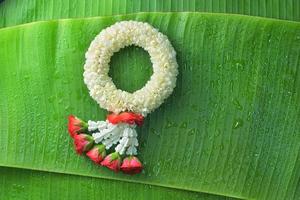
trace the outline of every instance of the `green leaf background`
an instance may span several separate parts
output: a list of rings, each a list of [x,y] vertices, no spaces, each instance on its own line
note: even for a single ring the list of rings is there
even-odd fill
[[[300,0],[88,0],[86,1],[80,0],[6,0],[0,7],[0,27],[8,26],[41,20],[68,18],[88,17],[110,15],[133,13],[140,12],[176,12],[189,11],[225,13],[231,13],[266,17],[291,20],[300,21]]]
[[[0,5],[0,23],[3,27],[39,20],[85,17],[80,19],[70,19],[40,22],[0,29],[0,116],[1,133],[0,138],[0,199],[99,199],[232,199],[300,199],[300,158],[299,91],[300,23],[249,16],[189,12],[159,13],[147,13],[89,18],[91,16],[130,13],[141,11],[202,11],[240,13],[299,21],[299,7],[297,1],[248,1],[213,1],[85,1],[27,1],[6,1]],[[67,115],[73,113],[85,119],[104,119],[106,113],[90,97],[82,79],[84,54],[92,39],[104,28],[118,21],[129,19],[147,21],[168,36],[177,52],[180,73],[175,91],[165,103],[147,118],[143,127],[139,129],[140,156],[145,166],[144,173],[134,176],[117,174],[92,164],[87,158],[77,156],[72,147],[72,142],[66,130]],[[150,60],[147,53],[131,46],[117,53],[112,60],[110,73],[118,87],[125,90],[133,91],[143,86],[152,73]],[[266,5],[263,10],[260,5]]]

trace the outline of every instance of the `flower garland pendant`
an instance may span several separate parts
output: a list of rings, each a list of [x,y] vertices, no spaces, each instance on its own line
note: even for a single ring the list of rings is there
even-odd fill
[[[76,151],[80,155],[84,153],[95,163],[106,167],[116,172],[120,170],[128,174],[136,174],[141,172],[143,168],[142,164],[136,156],[138,145],[137,133],[134,127],[143,125],[144,117],[161,105],[168,96],[172,93],[176,83],[176,77],[178,73],[178,67],[176,59],[176,53],[173,48],[167,37],[147,23],[132,21],[121,21],[101,31],[92,42],[85,56],[86,60],[84,67],[84,81],[88,88],[90,95],[101,107],[112,113],[107,116],[106,121],[90,121],[86,122],[72,115],[69,116],[68,130],[71,137],[73,138]],[[129,45],[135,45],[144,49],[149,53],[151,61],[153,65],[153,74],[150,79],[143,88],[131,93],[117,89],[112,80],[108,75],[110,58],[116,52]],[[113,148],[113,152],[108,155],[105,152]]]

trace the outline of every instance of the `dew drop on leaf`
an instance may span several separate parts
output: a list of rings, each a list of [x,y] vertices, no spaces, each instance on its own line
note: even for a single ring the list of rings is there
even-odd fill
[[[243,110],[243,107],[240,102],[236,99],[234,99],[233,102],[234,106],[239,110]]]
[[[217,130],[216,131],[214,135],[216,137],[220,136],[221,135],[221,131],[219,129]]]
[[[232,128],[235,129],[237,129],[243,126],[243,120],[241,119],[236,119],[233,124]]]
[[[152,134],[156,135],[160,137],[160,133],[158,131],[153,128],[150,129],[150,130]]]
[[[187,128],[187,122],[183,122],[180,126],[180,128]]]
[[[158,176],[160,172],[161,162],[156,162],[158,163],[154,166],[153,171],[155,176]]]
[[[172,128],[176,127],[176,124],[173,122],[168,121],[166,125],[165,126],[166,129]]]
[[[195,129],[191,129],[188,131],[188,135],[191,136],[195,134],[196,132],[196,130]]]

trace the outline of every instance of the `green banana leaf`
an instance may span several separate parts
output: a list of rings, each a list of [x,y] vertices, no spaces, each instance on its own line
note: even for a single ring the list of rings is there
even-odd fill
[[[162,11],[167,12],[171,11],[175,12],[184,11],[197,11],[206,12],[229,13],[241,14],[266,17],[291,20],[300,21],[300,0],[90,0],[86,1],[80,0],[5,0],[0,7],[0,27],[10,26],[34,21],[65,18],[88,17],[121,14],[141,12],[149,12]]]
[[[41,22],[0,29],[0,75],[0,121],[1,125],[0,144],[0,165],[8,168],[1,168],[1,192],[21,176],[32,181],[31,191],[42,179],[54,186],[47,190],[58,194],[69,185],[82,185],[91,183],[94,187],[81,190],[85,192],[92,191],[98,187],[117,193],[120,189],[125,196],[132,197],[131,188],[145,195],[139,199],[155,198],[150,192],[158,193],[157,198],[163,199],[166,195],[175,196],[179,199],[207,198],[220,199],[231,197],[246,199],[299,199],[300,181],[300,158],[299,154],[300,142],[299,108],[300,92],[299,62],[300,52],[300,23],[244,16],[223,14],[179,13],[144,13],[129,15]],[[148,22],[168,36],[176,51],[179,65],[179,75],[176,89],[170,98],[158,109],[147,118],[143,127],[139,129],[140,157],[145,165],[144,173],[134,176],[116,174],[95,165],[86,158],[77,156],[74,152],[72,142],[66,130],[67,115],[73,113],[84,119],[103,120],[106,114],[89,96],[82,79],[84,54],[92,39],[104,28],[118,21],[130,19]],[[117,86],[124,90],[133,91],[143,86],[151,74],[151,64],[147,53],[137,48],[129,47],[114,55],[111,65],[111,74]],[[70,189],[69,193],[79,193],[74,189]],[[64,181],[59,188],[56,182]],[[30,176],[45,177],[35,179]],[[37,193],[45,191],[42,187]],[[19,170],[9,168],[24,168]]]
[[[34,171],[30,170],[7,168],[0,168],[1,175],[0,190],[1,191],[0,196],[1,199],[15,199],[19,200],[28,199],[41,199],[45,200],[56,199],[78,199],[88,199],[92,200],[103,199],[109,199],[113,200],[122,199],[167,199],[182,200],[184,199],[197,200],[201,199],[206,200],[213,200],[224,199],[233,200],[232,198],[226,197],[220,197],[215,195],[198,193],[196,192],[187,192],[183,190],[140,184],[124,182],[122,183],[115,180],[100,180],[95,178],[53,173]]]

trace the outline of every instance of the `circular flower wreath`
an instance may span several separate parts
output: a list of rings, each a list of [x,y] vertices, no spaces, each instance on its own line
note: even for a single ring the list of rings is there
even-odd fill
[[[132,21],[121,21],[101,31],[92,42],[86,54],[86,62],[84,66],[84,80],[90,92],[91,97],[94,98],[101,107],[111,112],[107,117],[106,121],[93,121],[89,120],[87,123],[72,115],[69,118],[69,132],[74,141],[77,153],[82,154],[83,152],[95,162],[115,171],[123,170],[123,172],[133,174],[141,172],[143,166],[136,156],[132,156],[137,154],[137,145],[138,147],[137,133],[135,129],[136,125],[142,125],[144,117],[162,104],[167,97],[171,94],[176,84],[176,77],[178,73],[178,67],[176,59],[176,53],[167,37],[147,23]],[[150,79],[143,88],[131,93],[118,89],[113,82],[111,77],[108,76],[110,59],[114,53],[129,45],[135,45],[144,49],[149,53],[151,61],[153,65],[153,74]],[[111,148],[114,145],[116,151],[106,156],[106,150]],[[129,155],[122,162],[122,157],[124,154]]]

